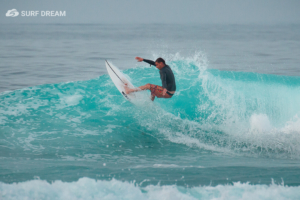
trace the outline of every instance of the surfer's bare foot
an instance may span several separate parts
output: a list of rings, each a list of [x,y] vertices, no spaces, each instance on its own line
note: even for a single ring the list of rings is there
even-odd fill
[[[152,94],[150,99],[153,101],[154,101],[155,97],[156,96],[152,96]]]

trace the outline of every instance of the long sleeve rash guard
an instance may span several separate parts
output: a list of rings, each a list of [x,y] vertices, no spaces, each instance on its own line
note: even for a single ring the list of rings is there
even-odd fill
[[[162,83],[162,87],[167,89],[169,91],[176,91],[176,87],[175,78],[173,73],[171,69],[168,65],[165,65],[160,71],[160,76]],[[155,62],[150,60],[144,59],[143,60],[143,61],[151,65],[155,66]]]

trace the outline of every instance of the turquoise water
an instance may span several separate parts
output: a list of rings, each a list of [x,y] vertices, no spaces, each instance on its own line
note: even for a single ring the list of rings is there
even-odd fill
[[[300,196],[299,190],[300,164],[300,77],[209,69],[206,56],[199,51],[188,58],[178,55],[164,55],[174,72],[177,84],[177,92],[172,99],[157,99],[152,103],[149,98],[149,92],[138,93],[138,100],[133,103],[126,101],[115,87],[107,74],[88,80],[39,85],[0,93],[0,171],[1,175],[0,194],[3,198],[11,199],[23,197],[42,199],[97,199],[101,197],[105,199],[185,199],[295,199]],[[158,70],[142,62],[135,67],[123,71],[136,87],[147,83],[160,84],[159,74]]]
[[[300,97],[300,26],[295,24],[269,25],[211,25],[133,24],[129,25],[95,24],[3,24],[0,30],[0,137],[0,199],[230,199],[300,199],[300,107],[299,103]],[[149,91],[137,93],[137,100],[131,103],[125,100],[113,84],[106,72],[104,59],[109,60],[127,75],[136,87],[146,83],[161,84],[158,70],[145,63],[137,63],[134,59],[135,55],[154,60],[158,57],[163,57],[174,71],[178,90],[173,98],[149,101]]]

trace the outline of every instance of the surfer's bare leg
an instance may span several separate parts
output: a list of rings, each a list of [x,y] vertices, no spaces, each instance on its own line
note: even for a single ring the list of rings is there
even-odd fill
[[[127,84],[125,84],[125,90],[126,94],[130,94],[130,93],[139,91],[144,90],[150,90],[150,84],[148,84],[141,86],[137,88],[128,88]]]
[[[130,93],[139,91],[144,90],[150,90],[151,84],[148,83],[148,84],[141,86],[137,88],[128,88],[127,84],[125,84],[125,88],[124,86],[126,94],[130,94]],[[151,95],[151,100],[154,101],[155,97],[156,96]]]

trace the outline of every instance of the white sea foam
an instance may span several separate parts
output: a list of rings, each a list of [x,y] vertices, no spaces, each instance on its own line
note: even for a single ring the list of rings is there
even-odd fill
[[[266,114],[253,114],[250,119],[251,131],[252,132],[266,132],[271,131],[272,127],[272,126],[268,117]]]
[[[121,126],[109,124],[107,126],[106,124],[106,129],[102,132],[105,133],[112,133],[115,128],[119,127]]]
[[[294,133],[298,133],[300,137],[300,118],[297,116],[299,115],[295,115],[292,119],[287,122],[286,123],[284,127],[279,130],[282,132],[288,134]]]
[[[1,199],[37,199],[41,200],[46,199],[70,199],[74,200],[79,199],[83,199],[87,200],[92,199],[108,199],[106,200],[134,199],[145,200],[147,199],[184,200],[204,199],[225,200],[229,199],[234,200],[239,200],[266,199],[273,200],[290,199],[292,200],[299,199],[300,195],[300,186],[293,187],[285,186],[282,184],[278,185],[274,183],[267,185],[251,185],[248,183],[243,183],[237,182],[232,185],[202,186],[188,188],[174,185],[166,185],[162,186],[156,185],[149,185],[145,187],[140,187],[139,184],[123,182],[113,179],[109,181],[104,181],[87,178],[81,178],[77,181],[73,182],[63,182],[59,180],[49,183],[43,180],[34,180],[12,184],[0,183],[0,195]]]
[[[66,96],[64,95],[60,95],[61,104],[67,106],[74,106],[78,104],[79,104],[80,100],[84,97],[83,96],[79,94],[75,94],[73,95]]]

